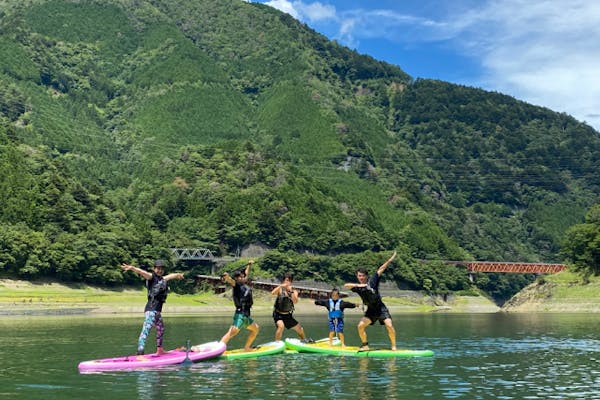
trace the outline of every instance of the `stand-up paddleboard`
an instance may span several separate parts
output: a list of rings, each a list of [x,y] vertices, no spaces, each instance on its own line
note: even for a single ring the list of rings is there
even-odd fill
[[[259,345],[255,347],[249,351],[245,351],[243,348],[239,349],[234,349],[225,351],[219,358],[224,359],[230,360],[235,359],[252,358],[283,353],[285,350],[285,343],[282,341],[274,341]]]
[[[340,346],[332,346],[327,342],[321,341],[314,343],[304,343],[300,340],[295,338],[289,338],[284,340],[287,348],[301,352],[326,354],[340,356],[369,357],[429,357],[434,355],[433,351],[429,350],[412,350],[402,349],[398,350],[382,349],[375,349],[364,351],[359,351],[359,347],[351,346],[342,347]]]
[[[224,343],[215,341],[193,346],[188,351],[184,349],[177,349],[168,351],[160,355],[153,354],[143,355],[132,355],[110,358],[98,359],[80,362],[77,369],[81,372],[136,369],[158,367],[169,365],[179,364],[189,360],[195,362],[219,356],[227,349]]]
[[[315,341],[311,339],[307,339],[310,341],[305,340],[301,340],[300,339],[301,343],[307,344],[311,346],[315,346],[319,347],[326,346],[341,346],[341,341],[336,337],[331,339],[333,340],[332,341],[330,345],[329,343],[329,339],[327,338],[320,339],[316,341]],[[296,349],[293,349],[286,344],[285,353],[288,354],[296,354],[300,352]]]

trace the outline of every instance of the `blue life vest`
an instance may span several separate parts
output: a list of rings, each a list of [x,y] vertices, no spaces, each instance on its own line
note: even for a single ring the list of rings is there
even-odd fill
[[[337,318],[341,318],[343,317],[343,313],[341,309],[341,298],[336,301],[332,300],[334,299],[329,299],[329,318],[332,319]]]

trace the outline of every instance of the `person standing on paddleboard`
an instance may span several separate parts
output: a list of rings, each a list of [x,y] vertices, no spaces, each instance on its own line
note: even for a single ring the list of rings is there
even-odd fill
[[[145,279],[148,292],[148,300],[144,310],[145,314],[145,318],[141,332],[138,340],[137,355],[144,355],[145,342],[152,327],[156,327],[157,355],[164,354],[163,345],[164,325],[161,313],[164,302],[166,301],[168,289],[167,282],[173,279],[184,279],[183,273],[172,273],[164,276],[165,264],[164,260],[156,260],[153,267],[153,271],[149,272],[140,268],[125,263],[120,266],[125,271],[132,271],[139,275]]]
[[[357,269],[356,276],[359,283],[346,283],[344,287],[351,290],[359,295],[364,303],[367,307],[365,314],[358,323],[358,333],[362,343],[359,350],[364,351],[369,350],[366,331],[366,327],[373,324],[378,321],[382,325],[386,327],[390,341],[392,350],[396,350],[396,339],[395,330],[393,326],[391,316],[387,308],[383,302],[379,292],[379,284],[381,275],[398,254],[395,250],[391,257],[377,269],[377,271],[369,278],[366,269],[362,268]]]
[[[246,341],[244,351],[251,351],[251,347],[260,329],[258,324],[254,322],[250,315],[250,310],[253,304],[252,289],[247,285],[247,281],[250,271],[250,266],[255,262],[250,259],[243,270],[234,271],[233,278],[227,273],[223,273],[223,280],[233,287],[233,299],[236,309],[233,318],[233,322],[227,333],[222,337],[220,341],[227,344],[229,340],[238,334],[242,328],[248,329],[250,333]]]
[[[332,345],[334,335],[338,336],[342,346],[345,347],[344,332],[343,334],[344,324],[344,309],[349,308],[357,308],[356,304],[344,301],[340,297],[339,290],[335,288],[331,290],[329,299],[319,299],[315,300],[315,305],[323,306],[328,309],[329,325],[329,344]]]
[[[298,291],[293,289],[292,285],[293,279],[293,275],[290,273],[286,273],[281,284],[271,291],[272,294],[277,296],[274,306],[273,315],[273,319],[276,325],[275,338],[276,341],[281,340],[284,328],[296,331],[301,340],[305,340],[305,334],[303,328],[293,316],[294,306],[298,301],[299,298]]]

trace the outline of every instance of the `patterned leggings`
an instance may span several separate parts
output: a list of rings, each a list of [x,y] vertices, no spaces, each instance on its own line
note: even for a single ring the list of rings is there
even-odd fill
[[[157,347],[162,347],[163,342],[164,326],[163,320],[160,312],[156,311],[146,311],[144,323],[138,341],[138,352],[143,352],[145,345],[146,340],[151,329],[154,325],[156,328],[156,333]]]

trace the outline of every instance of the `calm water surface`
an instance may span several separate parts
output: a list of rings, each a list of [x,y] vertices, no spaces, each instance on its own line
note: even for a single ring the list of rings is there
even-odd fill
[[[133,353],[144,316],[141,312],[138,316],[116,317],[80,316],[46,317],[0,317],[1,338],[0,355],[0,399],[119,399],[263,399],[276,398],[311,399],[600,399],[600,315],[568,314],[424,314],[394,315],[399,347],[435,350],[433,358],[393,359],[363,359],[304,354],[288,354],[247,360],[225,361],[208,361],[188,366],[167,367],[153,370],[79,374],[76,365],[83,360]],[[220,338],[230,323],[230,316],[171,316],[165,311],[166,334],[165,347],[169,348],[184,345],[187,338],[198,344]],[[324,312],[313,316],[297,316],[310,337],[319,338],[328,335]],[[273,321],[267,316],[255,318],[262,328],[256,343],[273,340]],[[383,347],[388,345],[384,327],[368,327],[370,344]],[[345,319],[348,344],[358,344],[355,326],[360,314],[353,313]],[[231,347],[240,347],[245,339],[245,332],[231,341]],[[151,334],[146,350],[155,350],[154,332]]]

